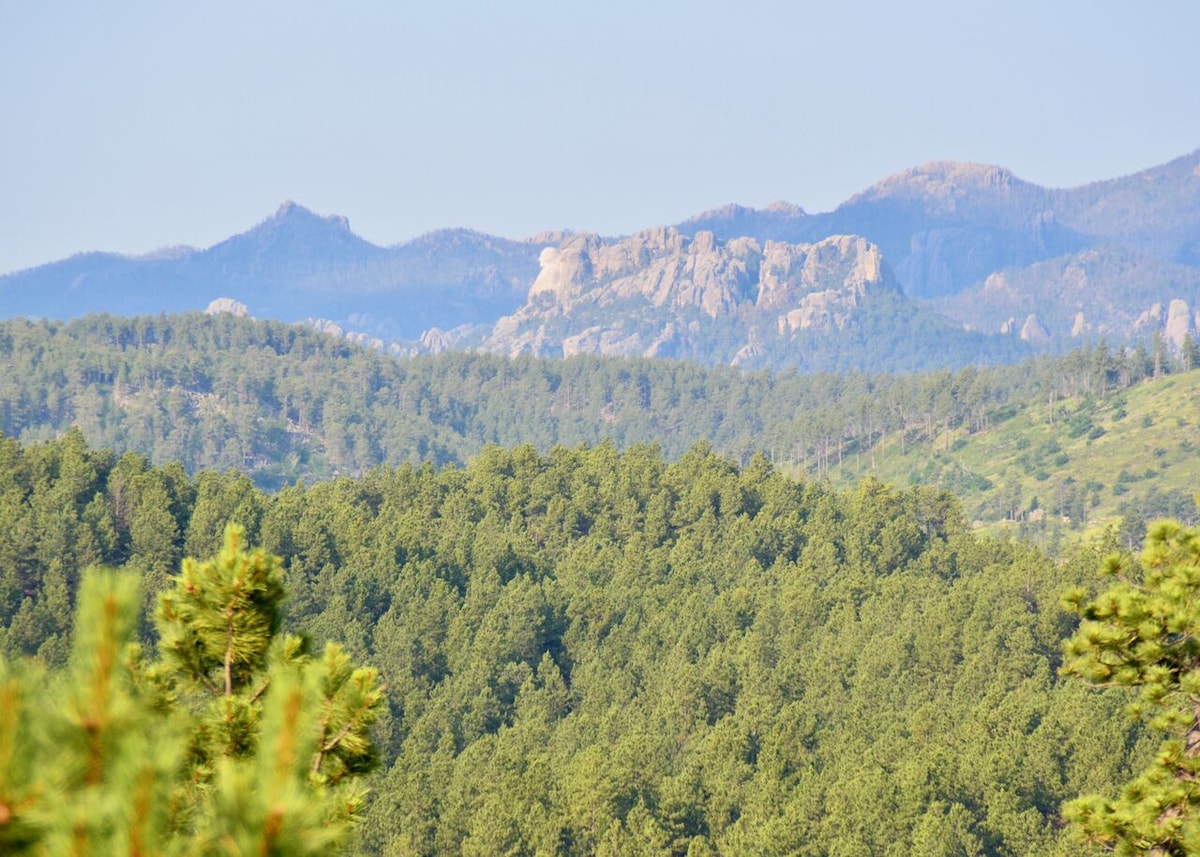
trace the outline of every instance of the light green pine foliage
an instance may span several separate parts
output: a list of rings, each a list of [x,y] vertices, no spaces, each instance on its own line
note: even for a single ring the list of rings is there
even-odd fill
[[[79,596],[79,615],[70,660],[64,672],[47,675],[28,666],[8,664],[3,705],[0,709],[0,732],[19,741],[14,751],[5,753],[0,793],[0,841],[15,854],[155,854],[184,853],[180,847],[171,845],[177,820],[172,791],[184,752],[178,719],[152,710],[135,685],[137,650],[129,641],[136,622],[139,595],[135,578],[98,572],[85,575]]]
[[[226,531],[225,544],[217,558],[203,562],[186,558],[174,587],[161,597],[155,622],[160,636],[159,651],[163,669],[179,677],[190,689],[204,689],[215,695],[231,696],[246,689],[249,682],[265,666],[269,645],[279,629],[280,616],[279,607],[284,595],[283,576],[278,560],[260,549],[247,553],[240,542],[245,533],[241,528],[231,527]]]
[[[1200,853],[1200,532],[1164,520],[1151,527],[1139,565],[1115,554],[1105,564],[1102,571],[1117,578],[1115,585],[1091,601],[1078,589],[1068,595],[1068,605],[1085,620],[1066,646],[1067,661],[1062,671],[1099,685],[1139,688],[1139,697],[1132,710],[1166,738],[1148,767],[1112,800],[1096,794],[1068,804],[1063,815],[1075,822],[1086,838],[1123,854],[1185,855]]]
[[[336,853],[350,840],[366,804],[359,778],[379,760],[369,734],[384,698],[375,671],[357,667],[331,642],[319,659],[306,656],[301,638],[278,634],[283,587],[279,560],[260,550],[245,551],[243,530],[231,525],[219,556],[203,563],[188,559],[172,590],[162,597],[158,618],[161,658],[146,663],[135,640],[139,599],[135,577],[97,570],[84,575],[71,658],[64,673],[42,674],[32,667],[0,660],[0,841],[6,853],[48,855],[320,855]]]

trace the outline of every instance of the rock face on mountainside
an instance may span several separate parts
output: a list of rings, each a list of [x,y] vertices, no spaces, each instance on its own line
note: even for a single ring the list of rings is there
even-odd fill
[[[228,314],[238,317],[246,317],[248,314],[248,309],[245,304],[229,298],[223,297],[212,300],[204,311],[207,315]]]
[[[648,230],[614,243],[592,235],[575,236],[559,247],[541,251],[541,270],[530,289],[527,304],[498,322],[483,342],[483,348],[513,355],[524,353],[553,356],[583,354],[693,357],[716,350],[719,363],[761,352],[765,343],[781,344],[798,332],[830,333],[853,325],[875,295],[900,293],[877,248],[858,236],[833,236],[811,246],[741,238],[723,242],[703,230],[690,238],[675,229]]]
[[[1111,244],[1020,268],[1009,269],[989,275],[981,285],[936,303],[936,307],[948,317],[985,332],[1000,331],[1006,319],[1035,312],[1050,335],[1123,337],[1128,334],[1153,332],[1147,325],[1152,317],[1159,328],[1166,324],[1166,319],[1150,312],[1155,305],[1166,306],[1175,300],[1200,307],[1200,268],[1158,260],[1148,255]]]

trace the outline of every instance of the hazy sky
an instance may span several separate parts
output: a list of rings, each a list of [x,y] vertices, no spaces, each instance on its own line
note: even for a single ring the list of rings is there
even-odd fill
[[[1027,180],[1063,187],[1134,172],[1200,148],[1200,3],[1190,0],[1099,2],[751,2],[383,2],[76,2],[0,0],[0,273],[93,249],[137,253],[180,242],[204,247],[263,219],[288,197],[324,214],[346,214],[356,232],[379,244],[392,244],[442,226],[466,226],[515,238],[562,227],[614,234],[676,221],[728,201],[760,206],[782,198],[821,212],[890,173],[933,159],[1002,163]]]

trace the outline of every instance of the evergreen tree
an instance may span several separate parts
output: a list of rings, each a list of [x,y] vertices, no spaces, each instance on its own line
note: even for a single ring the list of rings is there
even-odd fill
[[[328,643],[321,658],[307,656],[302,638],[279,633],[283,591],[280,560],[260,550],[244,551],[240,527],[230,526],[220,555],[203,563],[188,559],[158,608],[159,660],[146,663],[134,639],[139,598],[134,577],[94,570],[83,577],[72,657],[65,672],[47,677],[28,666],[0,662],[0,852],[20,854],[115,854],[314,855],[334,853],[345,843],[364,808],[364,793],[355,780],[374,766],[378,757],[368,732],[380,713],[384,694],[373,669],[355,668],[340,647]]]
[[[1178,359],[1181,371],[1187,372],[1200,367],[1200,345],[1189,331],[1184,337],[1180,344]]]
[[[1066,604],[1085,619],[1077,632],[1067,643],[1064,672],[1103,686],[1139,688],[1140,694],[1133,711],[1167,736],[1148,768],[1125,787],[1116,800],[1093,795],[1069,803],[1063,811],[1089,840],[1125,855],[1184,855],[1200,853],[1200,533],[1166,520],[1151,526],[1139,565],[1117,555],[1108,558],[1102,571],[1117,578],[1117,584],[1086,605],[1082,589],[1070,592]]]

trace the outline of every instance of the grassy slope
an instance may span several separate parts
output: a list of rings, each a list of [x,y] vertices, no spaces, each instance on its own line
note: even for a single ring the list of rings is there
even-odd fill
[[[884,481],[898,484],[935,483],[961,495],[967,513],[986,525],[1002,525],[1006,518],[1028,518],[1035,502],[1054,521],[1064,496],[1082,488],[1088,528],[1117,521],[1122,504],[1138,505],[1153,488],[1162,493],[1200,491],[1200,370],[1141,383],[1127,390],[1096,396],[1056,401],[1052,425],[1046,401],[1018,404],[1004,420],[994,420],[988,430],[970,436],[961,428],[942,434],[933,442],[902,442],[898,433],[884,439],[872,454],[850,455],[830,475],[835,484],[849,485],[871,474]]]

